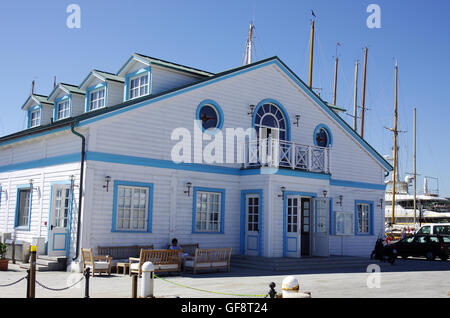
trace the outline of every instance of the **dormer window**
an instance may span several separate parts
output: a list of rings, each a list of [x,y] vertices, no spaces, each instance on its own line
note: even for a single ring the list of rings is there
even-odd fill
[[[39,126],[41,122],[41,111],[40,107],[38,108],[30,111],[29,114],[29,128],[31,128]]]
[[[89,97],[89,111],[95,110],[101,108],[105,106],[105,88],[103,88],[90,92]]]
[[[129,99],[132,99],[147,95],[149,91],[148,78],[148,73],[146,73],[146,74],[134,77],[130,79],[129,84]]]
[[[66,100],[62,101],[57,104],[56,115],[56,119],[58,120],[66,118],[70,116],[70,102],[69,100]]]

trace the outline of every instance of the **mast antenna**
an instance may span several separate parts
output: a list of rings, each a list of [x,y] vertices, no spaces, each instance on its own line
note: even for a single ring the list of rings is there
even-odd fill
[[[363,84],[362,100],[361,123],[361,138],[364,138],[364,125],[365,107],[366,87],[366,79],[367,65],[368,49],[366,46],[365,51],[364,65]]]
[[[309,88],[313,89],[312,88],[312,81],[313,67],[313,63],[314,43],[314,36],[315,24],[315,20],[316,16],[313,10],[311,10],[313,18],[311,24],[311,31],[310,50],[310,57],[309,76]]]

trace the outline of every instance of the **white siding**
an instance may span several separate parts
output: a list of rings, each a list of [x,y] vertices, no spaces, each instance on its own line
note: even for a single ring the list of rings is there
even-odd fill
[[[152,66],[151,69],[152,84],[151,93],[153,94],[157,94],[176,88],[198,81],[202,78],[200,77],[175,71],[172,71],[165,68],[161,68],[156,66]]]

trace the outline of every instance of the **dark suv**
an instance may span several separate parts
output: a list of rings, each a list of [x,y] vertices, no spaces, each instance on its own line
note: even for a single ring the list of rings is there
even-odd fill
[[[392,249],[394,253],[401,257],[406,258],[409,256],[425,256],[429,260],[433,260],[437,257],[444,261],[448,259],[450,252],[450,236],[446,235],[433,234],[423,235],[416,235],[418,234],[405,238],[395,243],[394,243],[387,246]]]

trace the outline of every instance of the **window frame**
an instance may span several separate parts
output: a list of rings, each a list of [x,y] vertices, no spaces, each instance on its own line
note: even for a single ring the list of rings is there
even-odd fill
[[[373,201],[357,200],[355,200],[355,215],[354,219],[355,223],[355,229],[354,231],[355,235],[368,236],[373,235],[374,231],[374,205]],[[364,205],[368,206],[368,217],[367,221],[368,223],[367,228],[367,232],[361,232],[359,231],[359,227],[358,206],[361,206],[359,205]]]
[[[66,95],[62,97],[55,100],[54,105],[54,117],[53,115],[54,121],[62,120],[71,117],[72,107],[72,95],[70,94],[71,95]],[[68,107],[67,112],[68,110],[68,114],[67,116],[59,117],[59,112],[60,114],[59,108],[60,104],[64,104],[62,103],[68,103]]]
[[[209,188],[198,187],[194,187],[193,196],[193,208],[192,229],[192,233],[203,234],[224,234],[224,229],[225,207],[225,196],[226,194],[225,189]],[[201,230],[197,229],[197,201],[199,193],[214,194],[220,194],[219,201],[219,207],[220,209],[218,218],[218,222],[219,226],[218,231],[208,230]],[[209,217],[212,211],[206,211],[207,215],[206,222],[207,220],[207,227],[210,222]]]
[[[28,128],[32,128],[40,126],[42,122],[42,106],[40,105],[38,105],[34,107],[29,109],[28,112]],[[39,117],[37,117],[38,122],[34,125],[32,125],[32,120],[33,122],[32,116],[34,113],[38,113],[39,115]],[[34,120],[36,120],[35,118]]]
[[[197,106],[195,118],[199,127],[202,131],[204,133],[210,135],[214,135],[221,131],[223,126],[224,120],[224,115],[222,110],[218,103],[213,100],[209,99],[205,99],[207,100],[204,100]],[[210,107],[216,112],[217,116],[217,123],[215,128],[211,128],[207,129],[204,128],[201,120],[200,115],[202,108],[207,106]]]
[[[128,181],[114,180],[113,206],[113,212],[112,225],[111,232],[126,233],[152,233],[152,225],[153,203],[153,191],[154,187],[153,183],[148,183]],[[145,229],[131,229],[133,228],[126,229],[122,228],[118,228],[118,213],[119,187],[123,187],[135,189],[140,188],[145,188],[147,191],[146,205],[147,203],[146,212],[146,221],[147,223]]]
[[[132,100],[145,96],[147,96],[151,94],[151,74],[150,65],[149,67],[143,68],[140,69],[134,72],[130,73],[126,75],[125,85],[124,90],[125,88],[125,101]],[[147,93],[143,95],[135,96],[132,98],[130,97],[131,87],[131,81],[145,76],[147,76]],[[141,87],[145,87],[143,86],[139,86],[139,90]]]
[[[16,197],[16,206],[15,213],[14,228],[17,230],[22,230],[29,231],[30,229],[31,222],[32,202],[32,194],[33,192],[29,184],[27,185],[21,185],[17,186]],[[25,225],[21,225],[19,224],[21,211],[20,210],[20,205],[21,193],[27,191],[28,191],[29,195],[28,204],[27,211],[28,209],[27,218],[27,224]]]
[[[86,89],[86,99],[85,112],[89,112],[94,111],[107,107],[107,97],[108,89],[107,82],[103,82],[99,84]],[[103,90],[104,92],[103,102],[103,106],[95,108],[96,109],[91,109],[91,104],[92,100],[91,99],[91,95],[100,91]]]
[[[322,147],[318,145],[316,137],[319,132],[323,129],[326,132],[327,136],[327,145],[324,147],[321,148],[329,148],[333,146],[333,136],[328,126],[324,124],[320,124],[316,126],[316,127],[313,134],[313,141],[315,146],[318,147]]]

